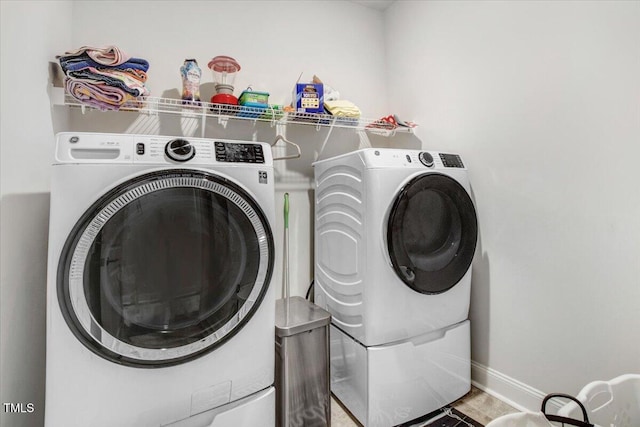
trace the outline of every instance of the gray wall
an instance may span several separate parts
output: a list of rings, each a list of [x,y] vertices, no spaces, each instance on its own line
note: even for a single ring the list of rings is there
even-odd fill
[[[0,407],[0,425],[10,427],[37,427],[42,425],[44,412],[46,269],[49,198],[49,176],[53,130],[47,92],[49,74],[46,64],[60,51],[67,48],[70,40],[71,2],[42,1],[35,2],[1,1],[1,10],[1,100],[0,171],[0,271],[1,275],[0,294],[1,329],[0,338],[0,402],[33,403],[36,412],[24,414],[8,414]]]
[[[461,153],[468,166],[479,218],[480,240],[474,264],[471,307],[473,379],[519,405],[538,409],[540,394],[556,391],[576,393],[591,380],[606,380],[623,373],[640,372],[640,308],[640,166],[640,2],[523,1],[513,2],[427,2],[397,1],[386,13],[390,108],[421,124],[418,132],[425,148]]]

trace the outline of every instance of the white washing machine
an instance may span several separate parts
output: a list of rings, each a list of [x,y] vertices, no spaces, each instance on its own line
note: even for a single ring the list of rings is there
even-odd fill
[[[47,304],[46,427],[176,426],[181,427],[275,425],[274,360],[274,287],[270,284],[274,265],[274,179],[270,146],[265,143],[115,134],[63,133],[58,135],[52,176]]]
[[[393,426],[418,418],[452,402],[470,390],[470,329],[468,317],[470,299],[471,265],[477,241],[477,222],[466,169],[459,155],[445,153],[397,149],[364,149],[315,163],[316,204],[315,209],[315,303],[332,313],[331,341],[332,391],[365,426]]]

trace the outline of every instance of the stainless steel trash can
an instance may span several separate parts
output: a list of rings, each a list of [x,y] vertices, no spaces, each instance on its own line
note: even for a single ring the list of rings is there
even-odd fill
[[[276,365],[275,369],[276,401],[276,426],[281,427],[319,427],[330,426],[331,417],[330,392],[329,328],[331,316],[328,312],[300,297],[290,297],[288,316],[284,298],[276,301]]]

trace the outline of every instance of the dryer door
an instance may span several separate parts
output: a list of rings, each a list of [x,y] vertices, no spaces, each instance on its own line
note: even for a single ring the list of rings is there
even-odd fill
[[[60,306],[70,328],[85,346],[106,359],[133,366],[154,367],[179,364],[209,352],[237,333],[249,320],[257,309],[269,285],[273,267],[273,240],[269,223],[257,203],[241,188],[228,180],[212,174],[190,170],[167,170],[140,176],[117,187],[99,199],[76,224],[63,249],[58,270],[58,297]]]
[[[465,189],[455,180],[445,175],[437,173],[430,173],[414,178],[400,191],[395,200],[390,213],[387,230],[387,244],[390,257],[395,272],[402,281],[416,291],[426,294],[436,294],[444,292],[456,285],[469,269],[474,255],[477,238],[477,221],[474,206]]]

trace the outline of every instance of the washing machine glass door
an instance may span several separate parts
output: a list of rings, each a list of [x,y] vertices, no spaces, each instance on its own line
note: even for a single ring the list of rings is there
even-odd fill
[[[154,367],[181,363],[211,351],[238,332],[249,320],[258,307],[269,285],[273,266],[273,240],[269,224],[257,203],[241,188],[228,180],[212,174],[189,170],[171,170],[147,174],[128,181],[101,197],[76,224],[63,249],[58,272],[58,293],[61,309],[72,331],[90,349],[104,358],[128,365]]]
[[[387,231],[387,246],[394,270],[402,281],[416,291],[426,294],[435,294],[444,292],[456,285],[469,269],[474,255],[477,238],[477,221],[474,206],[465,189],[455,180],[445,175],[437,173],[429,173],[413,179],[398,194],[392,206],[389,217]]]

